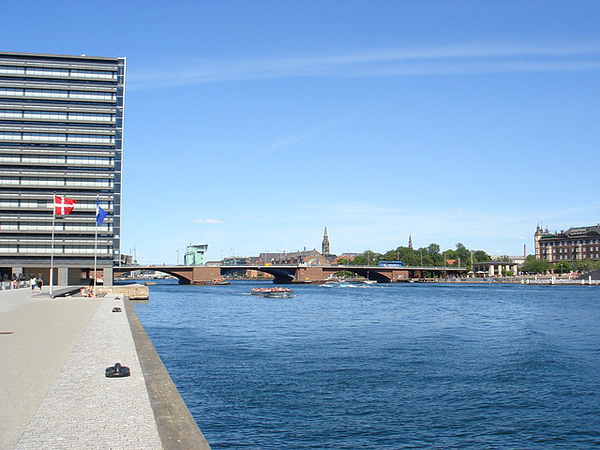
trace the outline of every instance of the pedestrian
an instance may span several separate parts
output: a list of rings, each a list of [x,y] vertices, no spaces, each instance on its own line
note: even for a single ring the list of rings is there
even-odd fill
[[[30,277],[30,281],[31,291],[34,293],[37,287],[37,280],[36,278],[32,273]]]
[[[38,292],[41,292],[43,287],[43,279],[41,274],[39,274],[37,280],[36,280],[37,282]]]

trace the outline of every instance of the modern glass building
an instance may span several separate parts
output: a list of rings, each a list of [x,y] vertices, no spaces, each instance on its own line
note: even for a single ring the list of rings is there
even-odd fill
[[[105,270],[105,282],[111,283],[113,263],[120,259],[120,238],[122,153],[125,71],[125,58],[33,54],[0,52],[0,275],[3,279],[41,273],[48,284],[52,257],[55,285],[85,283],[94,267]],[[70,215],[53,217],[53,194],[77,201]],[[108,215],[103,224],[96,227],[96,198]]]

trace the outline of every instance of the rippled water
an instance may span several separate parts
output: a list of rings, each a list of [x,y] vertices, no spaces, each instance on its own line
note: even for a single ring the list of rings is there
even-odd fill
[[[600,289],[587,286],[455,285],[377,285],[353,288],[312,286],[295,286],[296,297],[289,299],[270,299],[247,295],[254,283],[241,283],[228,286],[152,285],[150,302],[134,306],[171,376],[212,448],[287,449],[600,449]]]

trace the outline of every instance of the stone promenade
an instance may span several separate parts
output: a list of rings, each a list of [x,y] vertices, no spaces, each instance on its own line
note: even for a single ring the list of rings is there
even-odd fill
[[[0,449],[116,449],[209,448],[172,383],[127,300],[120,297],[89,298],[77,297],[51,299],[47,293],[33,294],[28,288],[0,292],[0,409]],[[106,378],[104,370],[118,362],[130,368],[132,376],[123,378]],[[112,312],[115,307],[121,308],[121,312]]]

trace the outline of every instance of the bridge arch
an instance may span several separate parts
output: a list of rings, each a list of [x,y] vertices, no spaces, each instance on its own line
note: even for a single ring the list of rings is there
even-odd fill
[[[336,272],[331,273],[346,272],[350,272],[360,276],[368,280],[376,281],[379,283],[388,283],[392,282],[392,278],[385,274],[381,273],[377,271],[372,268],[356,267],[350,266],[345,266],[342,268],[338,268]],[[333,268],[336,266],[332,266]]]
[[[252,267],[252,270],[256,270],[273,276],[274,278],[273,282],[279,284],[288,284],[294,282],[296,279],[296,272],[294,267],[286,268],[281,268],[266,266],[261,266],[257,267]],[[221,266],[221,271],[220,269],[221,276],[226,276],[235,272],[248,270],[248,267],[242,267],[238,266],[230,268],[226,266]]]
[[[144,268],[127,268],[123,269],[119,268],[114,268],[113,271],[115,275],[124,275],[141,270],[151,270],[155,272],[163,273],[177,278],[179,284],[190,284],[191,280],[187,273],[183,274],[171,268],[165,268],[158,266],[160,267]]]

